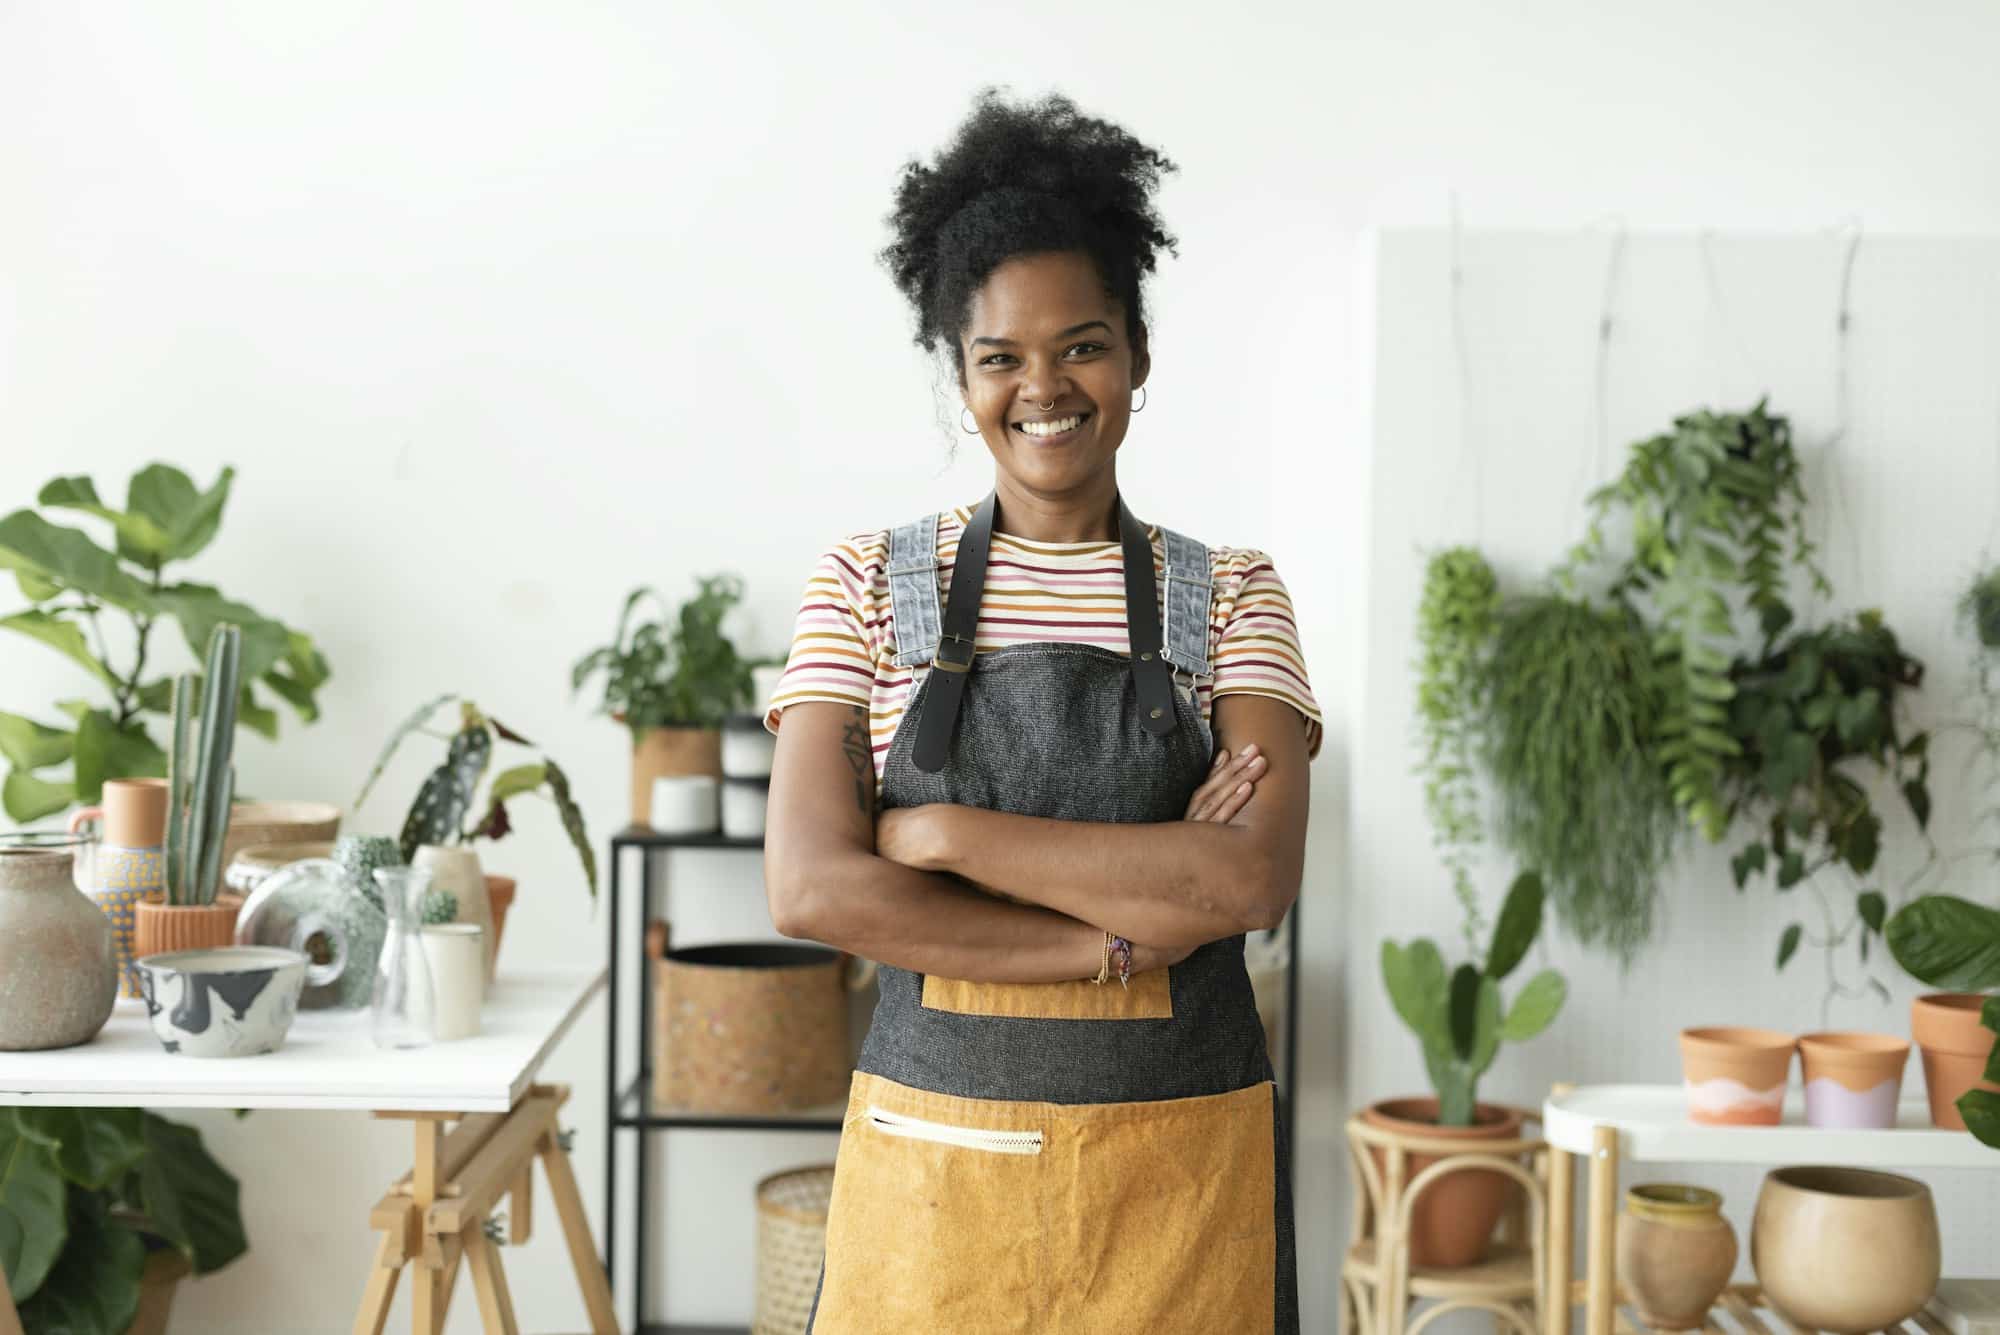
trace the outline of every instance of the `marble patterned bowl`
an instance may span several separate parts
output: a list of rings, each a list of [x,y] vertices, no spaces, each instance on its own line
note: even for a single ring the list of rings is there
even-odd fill
[[[234,946],[215,949],[169,952],[139,957],[134,963],[152,1026],[167,1052],[194,1057],[245,1057],[271,1052],[281,1046],[297,1012],[309,958],[295,950],[257,946]]]

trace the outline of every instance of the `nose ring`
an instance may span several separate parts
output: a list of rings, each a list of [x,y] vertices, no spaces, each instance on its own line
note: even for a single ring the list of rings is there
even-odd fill
[[[1052,400],[1040,405],[1041,409],[1046,412],[1052,410],[1055,402]]]

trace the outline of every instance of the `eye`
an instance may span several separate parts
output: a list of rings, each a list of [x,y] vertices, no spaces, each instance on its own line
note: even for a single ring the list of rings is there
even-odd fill
[[[980,366],[1000,366],[1013,361],[1012,355],[1003,353],[992,353],[980,359]]]
[[[1065,356],[1078,355],[1089,355],[1100,352],[1105,351],[1105,345],[1097,342],[1086,341],[1072,345],[1065,352]]]

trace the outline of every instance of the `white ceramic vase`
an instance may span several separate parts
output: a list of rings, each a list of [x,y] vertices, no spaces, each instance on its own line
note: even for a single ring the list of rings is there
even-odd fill
[[[485,934],[475,924],[455,923],[425,926],[421,932],[422,946],[430,968],[434,994],[434,1038],[440,1042],[475,1036],[480,1032],[480,1015],[485,983]]]
[[[484,979],[489,982],[493,973],[494,937],[491,910],[484,873],[476,853],[464,847],[424,845],[418,848],[410,865],[430,871],[432,889],[446,891],[455,897],[457,904],[456,922],[480,927],[484,950]]]

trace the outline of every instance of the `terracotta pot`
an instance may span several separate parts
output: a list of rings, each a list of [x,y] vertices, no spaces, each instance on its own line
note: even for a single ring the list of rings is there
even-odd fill
[[[158,848],[164,844],[167,801],[167,780],[156,778],[106,780],[102,786],[102,805],[82,808],[70,814],[68,829],[74,834],[93,819],[101,823],[101,841],[110,846],[133,849]]]
[[[1896,1175],[1857,1168],[1789,1166],[1767,1174],[1756,1205],[1751,1242],[1752,1262],[1766,1300],[1798,1326],[1845,1335],[1890,1329],[1919,1312],[1933,1294],[1940,1272],[1940,1235],[1931,1193],[1923,1183]]]
[[[1450,1173],[1428,1187],[1412,1208],[1408,1244],[1412,1266],[1461,1267],[1484,1259],[1496,1226],[1518,1184],[1509,1177],[1490,1170]],[[1434,1097],[1383,1100],[1363,1110],[1367,1123],[1405,1136],[1466,1141],[1466,1153],[1481,1153],[1480,1142],[1518,1138],[1522,1119],[1516,1111],[1484,1104],[1475,1106],[1475,1125],[1467,1127],[1440,1126],[1436,1122],[1439,1101]],[[1406,1157],[1405,1184],[1447,1155],[1411,1154]],[[1386,1149],[1372,1146],[1378,1170],[1386,1172]]]
[[[1795,1041],[1790,1035],[1762,1029],[1731,1027],[1707,1027],[1682,1030],[1680,1041],[1690,1120],[1700,1123],[1722,1125],[1775,1125],[1780,1122]]]
[[[1910,1047],[1907,1040],[1887,1035],[1835,1032],[1804,1035],[1799,1040],[1807,1120],[1811,1126],[1844,1129],[1864,1128],[1879,1129],[1895,1126],[1901,1085]]]
[[[721,730],[676,726],[642,729],[634,739],[630,795],[632,824],[642,827],[650,826],[654,780],[663,776],[706,775],[721,779]]]
[[[235,925],[240,903],[218,903],[202,906],[175,906],[166,904],[161,896],[153,895],[134,905],[134,958],[177,951],[220,949],[233,945]]]
[[[1965,1130],[1966,1125],[1955,1104],[1962,1095],[1976,1088],[2000,1092],[2000,1087],[1983,1080],[1984,1068],[1997,1037],[1978,1023],[1986,997],[1980,995],[1942,993],[1919,997],[1912,1004],[1912,1035],[1921,1049],[1926,1088],[1933,1124],[1942,1129]]]
[[[492,953],[495,961],[501,944],[507,912],[515,898],[517,887],[517,878],[490,874],[484,876],[492,923]]]
[[[171,1248],[163,1248],[149,1253],[141,1276],[139,1304],[133,1321],[127,1329],[126,1335],[165,1335],[172,1301],[178,1282],[190,1273],[191,1264],[181,1253]]]
[[[496,931],[487,894],[487,881],[476,854],[468,848],[453,846],[421,845],[410,863],[413,868],[426,869],[431,873],[430,889],[446,891],[457,899],[456,922],[476,924],[482,929],[485,947],[487,981],[492,979],[496,946]]]
[[[233,804],[220,864],[226,869],[243,848],[266,844],[331,842],[337,836],[342,809],[329,803],[297,801],[266,801]]]
[[[1706,1324],[1711,1306],[1731,1278],[1739,1250],[1734,1230],[1720,1212],[1721,1197],[1715,1192],[1692,1186],[1655,1184],[1638,1186],[1627,1191],[1625,1213],[1619,1218],[1615,1242],[1618,1283],[1630,1294],[1646,1326],[1660,1330],[1700,1329]]]
[[[68,1047],[92,1040],[108,1019],[117,995],[118,977],[111,921],[73,885],[73,848],[57,842],[41,847],[30,841],[26,846],[0,846],[0,1050],[19,1051]]]

